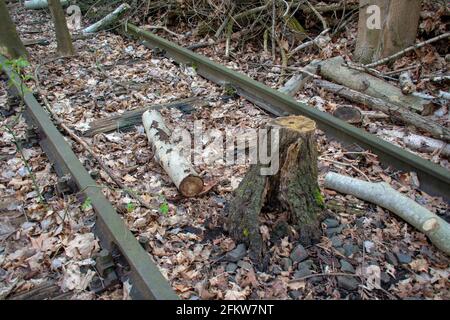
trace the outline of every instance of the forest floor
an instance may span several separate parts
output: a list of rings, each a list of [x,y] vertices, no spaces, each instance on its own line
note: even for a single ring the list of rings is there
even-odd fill
[[[266,271],[257,271],[242,248],[230,238],[222,228],[224,208],[248,168],[246,164],[227,165],[217,162],[195,166],[211,190],[199,198],[181,199],[167,175],[153,158],[142,125],[127,131],[117,131],[84,139],[127,187],[139,193],[155,210],[143,208],[119,189],[80,146],[71,141],[72,148],[122,216],[125,223],[138,238],[149,238],[149,253],[178,295],[184,299],[450,299],[449,259],[429,242],[424,235],[388,211],[350,196],[322,188],[327,208],[324,213],[323,236],[318,244],[303,249],[293,237],[265,239],[270,251],[270,261]],[[204,128],[227,131],[236,136],[244,134],[246,129],[262,127],[272,116],[242,98],[221,99],[226,95],[224,89],[198,76],[193,68],[178,66],[139,43],[110,32],[101,32],[92,37],[74,41],[77,57],[54,59],[56,46],[50,15],[45,11],[26,11],[14,4],[10,9],[22,38],[45,38],[51,42],[47,46],[28,46],[31,66],[25,70],[32,75],[39,66],[40,84],[56,113],[71,127],[82,133],[93,120],[144,106],[172,101],[193,96],[206,96],[210,105],[188,109],[167,109],[161,111],[170,127],[192,129],[195,120],[201,120]],[[89,292],[89,285],[96,273],[94,259],[99,247],[92,230],[95,220],[92,208],[76,194],[59,196],[56,191],[57,177],[41,147],[32,141],[24,144],[21,155],[14,143],[14,135],[25,142],[27,127],[21,116],[10,132],[3,125],[11,122],[20,110],[8,107],[7,84],[3,80],[0,84],[0,106],[4,117],[0,133],[0,298],[9,298],[48,282],[54,283],[72,299],[129,299],[129,286],[119,286],[99,295]],[[318,131],[320,184],[326,172],[333,171],[374,182],[383,181],[450,222],[449,208],[446,203],[419,190],[414,173],[382,169],[376,155],[369,152],[351,153]],[[224,43],[219,43],[196,51],[275,88],[280,88],[280,62],[273,63],[271,56],[263,53],[256,45],[248,44],[237,50],[231,60],[224,58]],[[293,58],[302,67],[314,59],[323,59],[337,55],[350,56],[356,25],[354,24],[320,51],[313,50]],[[445,62],[432,45],[399,60],[391,67],[395,69],[418,63],[417,73],[429,74],[445,68]],[[338,106],[351,103],[308,85],[296,98],[324,111],[331,112]],[[376,135],[380,129],[404,130],[405,128],[387,121],[366,121],[361,126]],[[161,31],[162,36],[184,45],[200,42],[199,36],[174,37]],[[450,169],[448,160],[438,154],[418,153],[422,157]],[[443,106],[436,120],[448,124],[447,106]],[[278,212],[267,212],[264,217],[270,230]],[[41,202],[33,182],[34,177],[46,202]],[[215,150],[205,149],[202,155],[206,159]],[[333,274],[345,272],[354,276],[340,277]],[[186,26],[180,25],[177,34],[185,33]],[[34,173],[27,171],[24,157]],[[429,83],[417,87],[430,90]],[[312,274],[324,274],[317,277],[307,277]],[[32,80],[27,85],[36,88]]]

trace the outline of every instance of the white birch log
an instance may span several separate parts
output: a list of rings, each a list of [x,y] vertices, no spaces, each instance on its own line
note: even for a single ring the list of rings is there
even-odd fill
[[[46,0],[30,0],[24,2],[24,7],[27,9],[35,10],[40,9],[48,8],[48,1]],[[69,1],[67,0],[60,0],[61,4],[64,6],[68,5]]]
[[[344,176],[330,171],[325,178],[325,187],[339,192],[345,194],[349,194],[361,199],[375,204],[389,210],[425,234],[435,246],[450,256],[450,225],[440,217],[421,206],[411,199],[403,195],[395,190],[386,183],[372,183]]]
[[[111,24],[115,21],[124,13],[130,9],[130,5],[127,4],[127,3],[123,3],[125,4],[122,4],[112,12],[97,22],[93,24],[82,30],[82,33],[86,34],[87,33],[94,33],[99,31],[100,30],[105,28]]]
[[[432,153],[439,150],[441,155],[446,157],[450,157],[450,144],[443,142],[443,141],[420,135],[394,130],[385,130],[387,129],[378,131],[380,134],[401,139],[405,144],[408,147],[413,150],[426,153]]]
[[[197,195],[203,191],[203,181],[195,171],[188,160],[181,155],[180,149],[170,141],[171,134],[159,112],[155,110],[147,110],[142,117],[144,127],[150,144],[151,144],[155,157],[174,183],[180,192],[187,197],[192,197]]]

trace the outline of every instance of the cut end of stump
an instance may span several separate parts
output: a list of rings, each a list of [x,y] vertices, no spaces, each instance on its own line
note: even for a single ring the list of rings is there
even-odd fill
[[[193,197],[201,193],[203,189],[203,180],[199,177],[191,175],[185,178],[184,178],[179,187],[180,192],[186,197]]]
[[[282,117],[278,118],[273,121],[273,124],[299,132],[303,133],[306,132],[315,131],[316,129],[316,125],[315,121],[303,116],[289,116],[287,117]]]

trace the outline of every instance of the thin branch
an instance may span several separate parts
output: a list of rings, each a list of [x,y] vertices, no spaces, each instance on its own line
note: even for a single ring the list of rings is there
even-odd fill
[[[438,36],[411,46],[397,53],[385,58],[379,60],[369,64],[365,65],[365,67],[371,68],[384,64],[401,56],[409,52],[420,48],[428,44],[450,37],[450,32],[446,33]]]

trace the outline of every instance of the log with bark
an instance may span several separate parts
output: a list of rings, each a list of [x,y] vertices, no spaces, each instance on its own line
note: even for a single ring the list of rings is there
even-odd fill
[[[392,212],[425,234],[435,246],[450,256],[450,225],[440,217],[421,206],[411,199],[392,188],[389,184],[383,182],[379,183],[372,183],[344,176],[330,171],[325,178],[325,187],[339,192],[345,194],[349,194],[361,199],[378,205]]]
[[[182,111],[186,110],[190,110],[194,107],[200,107],[208,105],[209,102],[203,97],[192,97],[172,102],[161,104],[148,106],[146,107],[123,112],[122,114],[115,115],[98,120],[89,123],[89,129],[82,134],[86,136],[90,137],[100,133],[105,133],[117,130],[123,130],[133,126],[142,124],[142,116],[145,111],[150,110],[158,110],[168,108],[176,108]]]
[[[322,80],[314,80],[314,84],[326,90],[337,94],[349,100],[366,105],[373,109],[384,112],[396,120],[412,125],[429,133],[435,138],[450,141],[450,129],[417,114],[405,108],[389,103],[382,99],[376,98],[370,96],[337,84]]]
[[[113,23],[118,19],[127,11],[131,8],[127,3],[123,3],[112,12],[97,22],[93,24],[82,30],[82,33],[86,34],[87,33],[94,33],[99,31],[107,27]]]
[[[259,149],[262,143],[268,143],[272,155],[270,163],[265,165],[260,162],[251,166],[238,188],[234,191],[234,196],[227,207],[228,216],[225,227],[236,241],[246,243],[249,248],[250,256],[259,268],[264,268],[264,258],[266,250],[260,231],[261,223],[260,224],[261,211],[268,208],[278,208],[283,210],[286,215],[280,214],[278,221],[273,221],[275,230],[280,225],[288,223],[297,231],[301,243],[309,245],[317,241],[321,235],[319,216],[323,206],[323,201],[318,184],[317,152],[315,135],[316,125],[314,121],[302,116],[290,116],[275,119],[268,124],[266,138],[259,141]],[[267,176],[267,166],[272,166],[273,171]]]
[[[171,141],[171,134],[160,113],[155,110],[146,110],[142,117],[144,127],[155,157],[174,183],[183,196],[192,197],[201,193],[203,189],[203,180],[196,172],[189,161],[183,157],[181,151],[178,147],[175,142]]]
[[[386,136],[400,139],[404,142],[406,146],[413,150],[426,153],[432,153],[439,152],[443,156],[450,158],[450,144],[443,142],[443,141],[420,135],[411,133],[408,133],[396,130],[380,130],[379,133]]]
[[[432,105],[429,100],[410,95],[404,95],[399,88],[390,84],[385,81],[363,72],[345,66],[345,60],[341,57],[336,57],[323,61],[320,65],[320,72],[322,76],[334,82],[376,98],[382,99],[392,104],[411,109],[426,115],[432,112]]]
[[[24,2],[24,7],[27,9],[35,10],[48,8],[49,6],[48,0],[30,0]],[[68,5],[69,1],[70,0],[59,0],[62,6],[64,6]]]
[[[296,74],[289,79],[279,91],[283,93],[287,94],[294,97],[296,93],[303,88],[305,84],[313,79],[317,72],[317,69],[319,62],[318,60],[314,60],[309,64],[302,69],[299,74]]]

